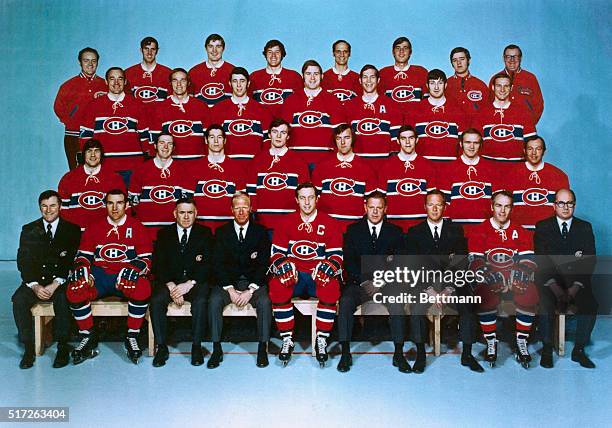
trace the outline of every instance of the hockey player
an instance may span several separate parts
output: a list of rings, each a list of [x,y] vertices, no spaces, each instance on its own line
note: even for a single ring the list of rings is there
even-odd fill
[[[283,43],[278,40],[273,39],[268,41],[265,45],[262,53],[265,58],[267,63],[265,68],[253,72],[250,79],[251,83],[250,88],[253,98],[258,102],[266,106],[275,118],[280,117],[280,110],[286,98],[303,87],[303,82],[301,77],[296,71],[288,69],[282,67],[282,61],[286,55],[286,51]]]
[[[491,208],[493,216],[473,229],[468,239],[469,255],[471,262],[470,267],[472,271],[480,271],[484,280],[475,285],[474,294],[482,299],[477,308],[480,325],[487,343],[485,359],[493,367],[497,357],[496,320],[497,308],[501,299],[501,294],[510,293],[516,306],[516,359],[527,369],[531,360],[528,350],[527,342],[535,315],[535,310],[539,299],[537,290],[533,281],[536,267],[534,260],[532,233],[517,224],[511,223],[510,217],[513,209],[512,196],[510,192],[504,190],[493,193]]]
[[[359,96],[345,103],[345,114],[355,134],[355,153],[362,157],[367,159],[373,168],[381,165],[397,147],[397,133],[399,128],[403,123],[403,118],[397,103],[386,97],[379,95],[378,88],[380,80],[378,70],[373,65],[367,64],[362,67],[359,76],[360,91]]]
[[[59,89],[54,104],[54,112],[65,127],[64,147],[70,171],[77,166],[77,154],[79,150],[79,118],[87,104],[97,97],[104,95],[107,91],[106,82],[96,74],[99,58],[98,52],[94,48],[87,47],[78,52],[78,60],[81,68],[81,72],[77,76],[73,77],[62,84]]]
[[[80,342],[72,353],[73,363],[78,364],[98,354],[97,345],[98,340],[93,324],[91,301],[100,298],[111,295],[122,297],[128,299],[127,335],[124,342],[128,357],[135,365],[142,354],[137,340],[148,305],[147,301],[151,293],[151,285],[147,276],[150,269],[152,248],[149,233],[141,223],[126,214],[127,196],[123,190],[113,189],[108,192],[105,199],[107,218],[90,226],[84,233],[75,261],[74,270],[68,275],[67,298],[79,329]]]
[[[207,55],[207,60],[201,63],[196,65],[189,70],[189,75],[193,88],[193,92],[194,96],[205,103],[210,107],[230,96],[230,91],[228,85],[229,75],[234,66],[228,62],[223,60],[223,54],[225,47],[225,42],[222,36],[218,34],[210,34],[206,39],[204,45]]]
[[[477,112],[488,102],[488,86],[481,80],[470,73],[469,69],[471,58],[469,50],[463,47],[456,47],[450,51],[450,61],[455,73],[447,79],[446,96],[450,99],[454,100],[462,109],[464,113],[468,118],[468,125],[471,124],[471,118]]]
[[[281,112],[281,117],[291,124],[292,130],[292,138],[290,142],[290,149],[302,152],[313,169],[315,164],[321,161],[333,150],[332,129],[334,125],[344,122],[344,113],[338,99],[321,88],[322,70],[321,66],[314,60],[308,60],[302,65],[303,87],[284,102]]]
[[[95,138],[101,142],[105,150],[105,164],[111,171],[119,172],[128,186],[132,169],[144,161],[143,150],[147,150],[148,137],[148,131],[143,123],[142,112],[140,103],[124,92],[125,84],[125,73],[120,67],[110,67],[106,73],[106,79],[108,86],[108,94],[98,98],[88,104],[80,120],[81,126],[80,138],[81,147],[88,139]]]
[[[154,158],[142,164],[135,170],[131,181],[128,195],[132,208],[140,222],[150,230],[151,236],[156,236],[157,231],[162,227],[173,223],[175,203],[179,199],[193,197],[192,179],[186,172],[184,164],[172,158],[174,146],[173,136],[166,134],[161,134],[155,144],[156,154]]]
[[[419,101],[426,96],[427,70],[421,66],[408,63],[412,53],[412,46],[410,40],[406,37],[399,37],[393,43],[392,48],[392,52],[394,59],[394,65],[384,67],[380,70],[381,88],[381,92],[395,101],[399,103],[401,110],[404,112],[410,102],[414,102]]]
[[[183,68],[175,68],[170,75],[170,81],[172,88],[172,95],[162,102],[156,103],[152,121],[150,125],[151,133],[151,143],[152,145],[161,133],[169,134],[173,137],[175,145],[173,157],[182,160],[191,160],[203,157],[205,153],[204,127],[210,113],[210,109],[198,101],[188,93],[190,83],[189,76]],[[154,147],[150,147],[149,151],[151,155],[155,155]]]
[[[148,36],[143,39],[140,43],[140,49],[142,53],[142,62],[134,65],[125,70],[126,80],[126,89],[130,89],[135,99],[143,103],[148,103],[163,100],[167,98],[169,93],[169,76],[171,72],[171,68],[157,63],[156,58],[159,48],[158,42],[155,38]]]
[[[106,215],[104,200],[106,193],[112,189],[120,189],[125,191],[125,186],[120,176],[103,165],[104,149],[99,141],[90,138],[83,146],[83,155],[84,165],[65,174],[61,179],[58,185],[58,192],[61,196],[62,207],[61,214],[62,218],[80,226],[81,230],[85,230],[89,224],[103,219]]]
[[[268,110],[248,96],[248,91],[250,80],[247,70],[241,67],[234,67],[230,75],[229,83],[232,93],[231,97],[217,104],[212,110],[210,123],[217,123],[222,125],[227,136],[226,151],[231,159],[251,160],[262,150],[264,141],[267,137],[268,130],[272,117]]]
[[[349,124],[341,124],[333,129],[333,137],[338,151],[334,154],[329,156],[325,161],[321,162],[313,172],[312,181],[320,196],[318,205],[320,209],[341,222],[343,232],[350,223],[363,217],[363,202],[366,195],[377,188],[377,178],[374,171],[365,160],[356,155],[353,151],[355,136]]]
[[[194,183],[190,188],[195,189],[194,199],[200,208],[197,219],[199,223],[211,228],[213,231],[224,223],[233,218],[229,208],[232,196],[239,190],[245,191],[245,173],[240,161],[234,160],[225,155],[224,147],[226,143],[226,135],[220,124],[210,124],[205,133],[208,149],[208,155],[190,164],[188,174],[192,179]]]
[[[482,156],[488,159],[504,161],[519,161],[523,159],[523,140],[537,133],[531,117],[527,110],[518,103],[511,100],[512,79],[506,73],[500,73],[493,77],[491,89],[494,94],[494,101],[480,110],[474,120],[477,127],[483,131],[484,146]]]
[[[334,66],[324,72],[321,85],[324,89],[337,97],[342,103],[355,97],[362,91],[359,82],[359,75],[354,71],[350,70],[348,63],[349,58],[351,54],[351,46],[346,40],[337,40],[332,46],[332,52],[334,59]]]
[[[295,212],[295,190],[299,183],[310,181],[310,177],[307,164],[299,153],[288,149],[287,144],[291,136],[290,124],[282,119],[274,119],[270,125],[270,148],[259,153],[250,164],[247,183],[247,191],[251,199],[252,210],[256,213],[258,222],[268,229],[273,229],[286,214]]]
[[[387,216],[390,222],[399,226],[405,231],[425,218],[423,211],[423,201],[428,191],[436,187],[436,171],[433,162],[417,154],[416,149],[418,139],[414,128],[408,125],[404,125],[399,129],[398,136],[400,151],[397,156],[390,157],[378,172],[378,188],[386,195],[388,203]]]
[[[506,73],[511,77],[513,85],[511,92],[511,99],[521,105],[526,107],[531,114],[534,125],[538,123],[544,108],[544,102],[541,90],[536,76],[532,73],[521,68],[522,56],[522,51],[519,46],[512,44],[505,47],[503,53],[504,69],[499,73]],[[491,78],[489,85],[491,87],[495,76]]]
[[[542,160],[546,150],[545,140],[537,134],[526,139],[524,146],[525,163],[513,165],[507,175],[506,188],[512,192],[514,201],[513,218],[515,222],[529,229],[534,229],[537,222],[549,217],[554,207],[555,195],[557,191],[563,188],[569,188],[569,180],[567,175],[557,167]]]
[[[316,318],[317,332],[314,346],[317,360],[322,368],[328,359],[327,350],[327,339],[332,329],[340,292],[339,278],[342,270],[342,234],[336,220],[317,209],[318,198],[315,187],[310,183],[301,183],[297,188],[295,193],[299,211],[288,215],[283,219],[275,230],[272,242],[271,268],[273,275],[269,282],[269,288],[274,317],[283,342],[278,359],[286,365],[290,359],[294,348],[293,339],[294,323],[292,297],[307,295],[318,298]]]
[[[438,69],[432,69],[427,76],[427,88],[430,96],[418,102],[412,103],[407,110],[405,122],[415,127],[419,141],[419,153],[429,159],[439,161],[447,161],[457,159],[457,144],[458,138],[465,126],[466,121],[464,113],[454,100],[448,99],[445,94],[447,78],[444,72]]]

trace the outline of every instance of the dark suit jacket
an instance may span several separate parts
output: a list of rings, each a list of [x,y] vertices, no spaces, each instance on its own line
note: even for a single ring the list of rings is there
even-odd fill
[[[42,218],[23,226],[20,237],[20,243],[17,256],[17,264],[23,283],[37,282],[42,285],[50,284],[56,277],[67,279],[68,273],[72,268],[76,252],[80,243],[81,232],[78,226],[60,218],[53,241],[49,244]]]
[[[575,280],[588,286],[596,263],[595,241],[591,224],[574,216],[566,240],[563,239],[555,216],[537,222],[534,238],[534,249],[537,257],[538,269],[536,277],[538,283],[542,284],[552,278],[556,279],[559,284],[565,284],[568,288]],[[581,252],[582,257],[577,257],[577,252]]]
[[[244,243],[240,243],[234,229],[233,219],[215,230],[214,273],[216,284],[222,287],[229,285],[236,286],[240,277],[245,276],[248,282],[261,286],[266,285],[266,275],[270,253],[271,244],[266,229],[259,224],[251,220],[246,233]]]
[[[371,232],[368,226],[367,220],[365,217],[357,222],[349,225],[344,235],[343,251],[344,259],[344,267],[347,273],[347,285],[360,284],[364,281],[371,280],[373,271],[379,269],[386,269],[388,264],[386,256],[377,261],[373,258],[367,269],[362,272],[362,256],[369,255],[375,255],[384,256],[405,254],[404,242],[401,228],[384,220],[381,229],[380,233],[377,239],[375,249],[372,245]]]
[[[153,271],[158,284],[165,284],[169,282],[179,283],[191,278],[200,284],[209,283],[211,278],[213,238],[210,228],[196,223],[192,227],[186,247],[185,252],[181,254],[179,236],[177,231],[176,222],[159,230],[155,244],[153,258]]]

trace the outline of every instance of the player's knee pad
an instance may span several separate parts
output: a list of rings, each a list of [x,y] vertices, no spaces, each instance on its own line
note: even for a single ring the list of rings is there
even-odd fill
[[[531,307],[536,306],[539,300],[539,297],[537,289],[533,283],[529,283],[522,294],[513,293],[513,301],[518,305],[526,307]]]
[[[322,287],[317,284],[316,290],[317,296],[320,301],[334,302],[333,304],[334,306],[340,297],[340,286],[337,278],[331,278],[328,284]]]
[[[500,301],[499,294],[493,292],[489,286],[482,284],[484,285],[479,285],[474,288],[474,295],[479,297],[480,301],[477,305],[477,309],[479,312],[486,311],[494,309],[499,305]]]
[[[293,287],[288,287],[281,283],[277,277],[272,277],[269,281],[269,296],[272,302],[276,304],[280,304],[280,302],[291,301],[291,297],[293,293]]]

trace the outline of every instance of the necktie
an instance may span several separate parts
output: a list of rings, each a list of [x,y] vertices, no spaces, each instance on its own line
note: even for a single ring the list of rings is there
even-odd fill
[[[374,249],[376,246],[377,238],[376,227],[374,226],[372,226],[372,232],[371,236],[372,246]]]
[[[244,242],[244,232],[243,234],[244,227],[240,227],[239,232],[239,242],[242,243]]]
[[[567,239],[568,231],[567,227],[567,223],[566,222],[562,222],[562,229],[561,234],[562,232],[562,237],[564,240]]]
[[[52,228],[52,226],[51,224],[47,224],[47,230],[46,234],[50,244],[53,239]]]
[[[435,245],[438,246],[438,245],[440,238],[439,234],[438,233],[438,226],[434,226],[434,232],[433,237]]]
[[[183,232],[180,243],[180,250],[182,254],[185,251],[187,243],[187,229],[183,228]]]

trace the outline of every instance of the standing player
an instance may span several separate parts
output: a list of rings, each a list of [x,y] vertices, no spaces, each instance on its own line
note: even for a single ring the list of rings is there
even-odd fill
[[[125,186],[120,176],[103,165],[104,149],[99,141],[90,138],[83,146],[83,155],[84,165],[65,174],[61,179],[58,185],[58,191],[62,199],[61,217],[70,222],[78,225],[83,231],[89,224],[103,219],[106,214],[104,199],[107,192],[112,189],[121,189],[125,191]]]
[[[196,182],[190,187],[195,189],[194,199],[200,208],[197,219],[202,224],[214,230],[232,218],[231,212],[229,208],[231,199],[238,190],[244,191],[246,186],[243,167],[240,162],[229,158],[225,153],[226,135],[220,124],[212,124],[207,129],[205,133],[208,149],[208,155],[190,164],[188,175]]]
[[[386,97],[378,95],[378,87],[380,80],[378,70],[372,65],[368,64],[363,66],[359,74],[360,96],[350,101],[345,103],[345,113],[356,137],[355,151],[358,155],[367,159],[373,167],[378,166],[388,158],[390,153],[397,147],[397,133],[399,128],[403,123],[403,117],[396,103]]]
[[[514,165],[508,172],[507,182],[505,187],[513,193],[514,206],[513,215],[514,221],[529,229],[534,229],[536,223],[550,216],[550,212],[554,207],[555,193],[562,188],[569,188],[569,180],[567,175],[557,167],[542,160],[546,150],[545,140],[537,134],[526,139],[524,146],[525,163]]]
[[[229,75],[234,66],[222,58],[225,47],[225,42],[222,36],[218,34],[211,34],[206,39],[204,44],[207,55],[207,60],[201,63],[196,65],[189,70],[189,75],[193,88],[193,92],[194,96],[205,103],[210,107],[230,96],[230,92],[228,87]]]
[[[269,281],[270,295],[275,320],[283,342],[279,356],[279,360],[287,365],[294,349],[293,338],[294,323],[292,297],[306,295],[318,298],[316,318],[317,331],[315,347],[317,361],[323,367],[328,358],[327,351],[327,341],[333,326],[340,290],[339,277],[341,273],[343,260],[342,243],[342,234],[337,221],[317,209],[317,198],[315,186],[308,182],[299,184],[295,193],[299,211],[288,215],[275,230],[272,243],[271,268],[273,275]]]
[[[151,285],[147,276],[150,269],[152,251],[150,235],[141,223],[126,214],[127,196],[122,190],[114,189],[107,193],[105,200],[108,217],[100,222],[94,223],[84,233],[75,261],[74,270],[68,275],[67,298],[79,329],[80,343],[72,352],[73,363],[78,364],[98,354],[97,345],[98,339],[93,327],[91,300],[111,295],[122,297],[128,299],[127,335],[124,342],[128,357],[135,365],[142,354],[137,340],[148,305],[147,301],[151,294]]]
[[[212,110],[210,123],[217,123],[222,125],[227,137],[227,152],[230,158],[250,160],[262,150],[263,142],[267,137],[268,127],[273,118],[266,108],[249,98],[248,93],[250,78],[247,70],[241,67],[235,67],[231,72],[229,82],[232,93],[231,97],[218,103]]]
[[[270,148],[259,153],[252,162],[248,173],[247,190],[251,199],[252,209],[256,214],[258,222],[268,229],[274,229],[280,219],[286,214],[295,212],[295,190],[299,183],[310,181],[310,177],[307,164],[299,153],[289,150],[287,144],[291,135],[290,125],[282,119],[274,119],[270,125]]]
[[[253,97],[256,101],[266,106],[274,117],[280,117],[280,110],[286,98],[303,87],[303,82],[301,76],[294,70],[286,69],[282,67],[282,61],[286,55],[286,51],[283,43],[278,40],[273,39],[268,41],[265,45],[262,53],[266,59],[266,68],[254,71],[251,75],[251,89]]]
[[[527,110],[518,103],[510,99],[512,84],[510,76],[504,73],[499,73],[492,78],[491,88],[494,94],[494,101],[480,110],[474,121],[477,126],[483,131],[483,137],[485,144],[482,156],[493,160],[508,161],[519,161],[523,159],[523,141],[537,132],[531,117]]]
[[[132,97],[124,92],[125,84],[125,73],[120,67],[110,67],[106,73],[106,79],[108,86],[108,95],[97,98],[87,106],[81,118],[81,130],[80,134],[81,146],[89,139],[94,138],[101,142],[105,150],[105,163],[112,171],[119,172],[128,186],[132,170],[138,165],[144,161],[143,150],[147,150],[148,134],[144,121],[140,104]]]
[[[359,80],[359,76],[356,72],[349,69],[348,62],[351,52],[351,46],[346,40],[337,40],[332,46],[332,51],[334,59],[334,66],[324,72],[321,86],[327,91],[336,96],[342,102],[347,101],[357,96],[361,90]]]
[[[450,61],[455,73],[448,78],[446,90],[447,97],[457,102],[462,109],[465,115],[470,118],[482,108],[488,98],[488,87],[484,82],[470,73],[469,69],[471,58],[469,50],[463,47],[456,47],[450,51]]]
[[[516,224],[511,224],[510,217],[513,208],[512,194],[505,190],[495,192],[492,198],[491,210],[493,214],[491,218],[474,228],[468,240],[471,264],[470,268],[474,271],[481,270],[485,281],[477,283],[474,289],[474,295],[480,296],[481,302],[477,308],[480,325],[487,343],[485,359],[493,367],[497,358],[496,322],[498,306],[501,300],[501,294],[510,293],[516,306],[516,359],[527,369],[531,360],[528,350],[527,344],[539,297],[533,279],[536,268],[533,249],[532,233]]]
[[[302,152],[308,162],[314,164],[323,160],[327,154],[333,150],[332,127],[337,124],[344,122],[344,115],[338,99],[321,88],[322,70],[321,66],[314,60],[308,60],[302,65],[303,88],[285,101],[282,107],[281,117],[291,124],[292,130],[292,138],[290,144],[291,149]]]
[[[189,95],[188,91],[190,83],[189,76],[183,68],[175,68],[170,75],[170,81],[172,88],[172,94],[168,99],[156,104],[152,122],[150,126],[151,132],[151,144],[155,141],[161,133],[169,134],[173,137],[175,144],[173,155],[176,159],[198,159],[205,155],[204,126],[209,114],[209,109],[193,97]],[[156,150],[149,150],[153,156]]]
[[[512,44],[505,47],[503,53],[504,69],[499,73],[507,73],[512,79],[513,84],[511,96],[512,100],[526,107],[531,112],[533,123],[537,124],[543,112],[544,106],[544,102],[541,90],[536,76],[532,73],[521,68],[522,56],[522,51],[519,46]],[[494,75],[491,80],[489,86],[492,86]]]
[[[57,116],[65,126],[64,147],[69,167],[72,171],[77,165],[77,154],[79,151],[79,117],[87,104],[97,97],[105,94],[107,90],[107,86],[104,80],[96,74],[99,58],[98,52],[94,48],[87,47],[78,52],[78,60],[81,68],[81,72],[77,76],[73,77],[62,84],[59,89],[54,104],[54,111]]]
[[[406,123],[413,125],[416,129],[419,140],[419,151],[421,155],[431,160],[442,161],[455,160],[457,155],[457,144],[458,138],[465,126],[465,117],[463,112],[454,100],[448,99],[445,95],[447,78],[444,72],[438,69],[432,69],[427,76],[427,88],[430,96],[420,101],[411,104],[406,115]]]
[[[129,189],[129,198],[132,206],[132,210],[143,225],[150,229],[151,236],[154,236],[161,227],[172,224],[174,219],[175,202],[180,199],[193,196],[192,181],[191,177],[186,173],[183,165],[172,158],[174,143],[172,136],[167,134],[162,134],[154,145],[156,154],[154,158],[140,165],[134,172]]]
[[[349,124],[339,124],[333,131],[333,137],[338,151],[319,164],[313,172],[312,181],[320,195],[318,207],[332,217],[341,221],[343,232],[349,224],[360,219],[363,215],[363,202],[366,195],[377,188],[377,178],[375,173],[365,160],[354,154],[353,149],[355,141],[355,136]]]
[[[422,220],[427,216],[423,212],[423,201],[427,192],[435,187],[436,172],[434,164],[429,160],[416,154],[417,137],[415,129],[407,124],[399,128],[398,136],[400,151],[397,156],[390,157],[378,172],[378,188],[386,195],[388,203],[387,216],[390,222],[400,226],[404,231]]]
[[[171,72],[171,68],[157,63],[156,58],[159,48],[158,42],[155,38],[148,36],[143,39],[140,43],[140,49],[142,53],[142,62],[134,65],[125,70],[127,82],[126,88],[131,89],[133,97],[143,103],[148,103],[163,100],[167,98],[169,91],[169,76]]]
[[[384,94],[400,104],[400,108],[404,112],[410,102],[420,101],[426,94],[427,70],[421,66],[408,63],[412,53],[412,46],[410,40],[406,37],[399,37],[393,43],[392,48],[392,52],[394,59],[394,65],[384,67],[380,70],[381,90]]]

